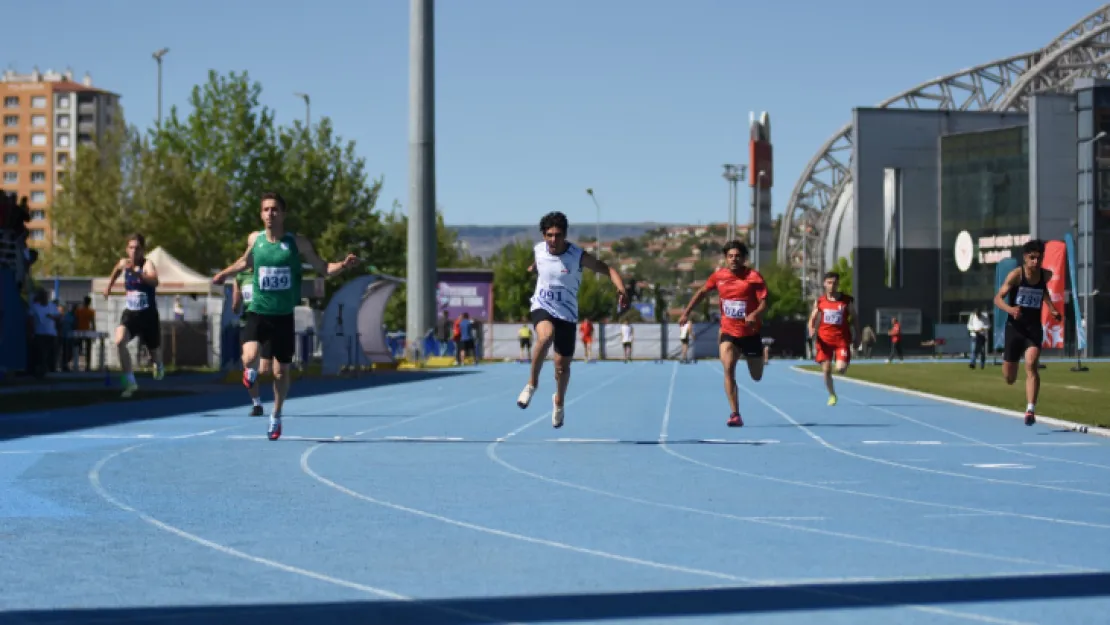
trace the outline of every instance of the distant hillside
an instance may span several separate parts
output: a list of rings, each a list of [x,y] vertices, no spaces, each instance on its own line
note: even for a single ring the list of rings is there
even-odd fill
[[[464,242],[473,256],[490,257],[507,244],[515,240],[540,241],[538,225],[531,226],[519,225],[489,226],[461,225],[447,225],[457,232],[459,240]],[[636,238],[653,229],[678,225],[650,222],[625,224],[601,224],[601,237],[603,241],[617,240],[627,236]],[[584,222],[571,225],[571,240],[578,240],[585,236],[591,239],[595,236],[596,228],[595,223]]]

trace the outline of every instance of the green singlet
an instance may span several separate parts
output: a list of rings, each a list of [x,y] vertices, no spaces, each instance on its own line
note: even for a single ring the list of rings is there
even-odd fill
[[[252,298],[250,304],[250,311],[256,314],[273,316],[292,315],[301,298],[302,263],[294,235],[288,232],[277,242],[269,242],[263,230],[255,239],[252,251],[254,272],[252,282]]]
[[[245,313],[250,310],[250,302],[252,301],[254,269],[249,269],[238,274],[236,278],[242,296],[243,304],[242,311],[244,312],[239,319],[239,324],[241,328],[246,326],[246,317]]]

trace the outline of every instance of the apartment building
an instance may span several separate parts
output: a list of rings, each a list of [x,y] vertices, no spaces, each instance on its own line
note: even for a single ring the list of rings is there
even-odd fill
[[[67,171],[75,158],[78,145],[92,141],[110,127],[119,109],[119,95],[94,87],[88,74],[79,82],[74,81],[72,72],[40,72],[37,68],[29,74],[19,74],[9,69],[0,76],[0,114],[2,118],[0,154],[0,190],[28,197],[32,220],[28,225],[30,246],[47,247],[51,240],[50,208],[56,194],[64,184]]]

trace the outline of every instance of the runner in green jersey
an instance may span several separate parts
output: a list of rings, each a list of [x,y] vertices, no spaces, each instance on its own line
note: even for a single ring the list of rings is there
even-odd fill
[[[301,298],[301,273],[302,259],[321,275],[332,276],[358,263],[358,258],[351,253],[341,262],[328,263],[320,259],[310,241],[300,235],[286,232],[284,228],[285,201],[278,193],[266,192],[261,195],[261,216],[265,229],[248,235],[247,248],[242,257],[213,278],[214,284],[221,284],[227,278],[253,267],[252,294],[244,335],[242,356],[244,367],[243,383],[249,389],[253,388],[258,377],[257,364],[261,344],[269,343],[274,364],[274,406],[271,414],[268,436],[270,440],[277,440],[282,434],[281,417],[283,404],[289,388],[289,368],[296,348],[294,311]]]
[[[236,276],[234,283],[232,309],[234,313],[240,315],[239,324],[240,341],[241,349],[246,340],[246,327],[250,314],[249,305],[252,300],[254,272],[252,267]],[[271,366],[272,354],[271,343],[267,341],[260,344],[260,352],[259,375],[271,373]],[[252,407],[251,416],[262,416],[263,412],[258,385],[253,385],[248,388],[248,393],[252,400]]]

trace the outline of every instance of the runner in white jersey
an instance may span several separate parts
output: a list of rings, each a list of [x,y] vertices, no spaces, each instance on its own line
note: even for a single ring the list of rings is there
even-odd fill
[[[531,319],[535,328],[536,340],[533,350],[529,381],[518,397],[517,404],[522,409],[527,408],[539,383],[539,375],[549,348],[554,344],[556,391],[553,396],[552,425],[557,429],[564,424],[564,399],[570,376],[570,368],[576,345],[576,328],[578,320],[578,292],[584,268],[608,276],[618,291],[618,312],[623,312],[630,303],[624,283],[616,270],[567,240],[568,220],[561,212],[550,212],[540,220],[540,229],[545,241],[535,246],[533,267],[538,275],[535,291],[531,299]]]

